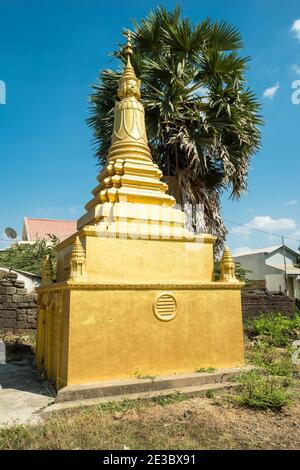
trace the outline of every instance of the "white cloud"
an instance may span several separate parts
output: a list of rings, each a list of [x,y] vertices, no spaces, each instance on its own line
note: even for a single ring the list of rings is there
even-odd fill
[[[231,228],[229,232],[232,234],[236,234],[241,236],[245,239],[248,239],[250,235],[250,227],[249,229],[246,225],[244,226],[239,226]]]
[[[298,229],[290,235],[293,237],[295,237],[300,239],[300,229]]]
[[[296,223],[294,219],[286,218],[273,219],[272,217],[268,216],[255,216],[249,224],[250,227],[268,231],[276,231],[291,230],[295,228],[296,228]]]
[[[278,90],[280,86],[278,82],[275,85],[266,89],[263,94],[263,97],[270,99],[273,99]]]
[[[256,216],[249,222],[242,226],[235,227],[230,230],[230,233],[240,235],[245,239],[249,238],[251,231],[251,229],[255,229],[270,232],[283,232],[287,230],[291,230],[296,229],[296,223],[294,219],[288,218],[284,218],[274,219],[269,216]]]
[[[234,249],[233,256],[236,257],[234,256],[239,256],[250,252],[251,250],[250,248],[245,246],[246,247],[240,247],[235,250]]]
[[[284,202],[283,205],[288,206],[296,205],[297,204],[297,200],[289,200],[291,201]]]
[[[294,72],[298,75],[300,75],[300,66],[297,64],[293,64],[291,68],[293,72]]]
[[[300,19],[296,19],[298,20],[295,20],[292,26],[291,30],[294,34],[298,41],[300,41]]]

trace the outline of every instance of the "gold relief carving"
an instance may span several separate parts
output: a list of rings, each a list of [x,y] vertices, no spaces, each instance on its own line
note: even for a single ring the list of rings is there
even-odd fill
[[[220,281],[208,283],[180,283],[176,284],[174,283],[170,284],[166,283],[162,284],[142,283],[123,284],[121,283],[93,283],[85,282],[81,283],[79,282],[73,283],[72,280],[59,285],[55,285],[54,289],[64,290],[65,289],[73,289],[118,290],[160,290],[164,289],[181,290],[227,290],[225,289],[234,290],[240,290],[245,284],[241,282],[232,283],[228,282],[220,282]],[[43,289],[39,287],[39,291],[51,292],[52,288]]]
[[[157,318],[162,321],[169,321],[175,318],[177,311],[177,302],[175,296],[171,293],[165,292],[158,295],[155,300],[153,306],[154,313]]]

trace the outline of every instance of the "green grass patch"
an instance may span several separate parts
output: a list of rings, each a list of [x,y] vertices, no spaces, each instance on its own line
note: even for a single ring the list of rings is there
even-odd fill
[[[188,399],[187,396],[179,392],[176,393],[163,396],[164,395],[150,398],[151,402],[158,404],[161,406],[164,406],[185,401]]]
[[[235,379],[241,384],[240,389],[236,396],[233,396],[233,400],[242,405],[250,408],[261,409],[270,409],[274,411],[279,411],[284,407],[290,405],[293,399],[293,394],[290,388],[292,384],[291,379],[287,377],[276,377],[271,375],[264,371],[250,371],[239,376]]]
[[[292,341],[300,338],[300,313],[295,314],[294,316],[290,318],[278,313],[279,314],[264,315],[247,322],[245,326],[245,331],[248,337],[253,338],[260,337],[271,346],[280,347],[288,346]]]
[[[269,372],[271,375],[275,375],[293,377],[298,377],[299,373],[297,368],[292,362],[292,355],[293,351],[291,347],[281,348],[277,348],[264,341],[256,340],[251,346],[247,348],[247,354],[246,354],[248,362],[254,365],[262,368]]]

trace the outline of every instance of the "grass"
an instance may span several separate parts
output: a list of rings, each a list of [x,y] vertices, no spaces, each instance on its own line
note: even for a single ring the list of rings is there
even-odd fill
[[[264,315],[247,322],[245,326],[245,331],[248,337],[252,337],[256,338],[259,337],[271,346],[280,347],[286,347],[294,340],[299,339],[300,333],[300,313],[295,314],[293,317],[289,318],[280,314],[273,315]]]
[[[124,449],[124,447],[131,449],[195,449],[202,448],[209,449],[218,447],[222,438],[216,439],[216,431],[214,427],[207,429],[198,425],[192,426],[188,420],[179,421],[174,419],[170,421],[153,417],[149,419],[141,415],[141,420],[135,417],[116,419],[109,413],[103,413],[100,409],[88,410],[48,418],[46,424],[32,427],[20,426],[0,431],[0,449]]]
[[[202,367],[202,368],[195,369],[195,373],[197,373],[208,372],[208,373],[216,371],[216,368],[210,367],[206,368]]]
[[[261,340],[256,340],[251,346],[247,345],[246,348],[246,356],[249,363],[262,368],[268,372],[273,375],[293,377],[298,377],[298,372],[296,366],[292,362],[291,358],[293,350],[289,347],[285,348],[276,348]]]
[[[274,411],[280,411],[284,407],[289,405],[292,403],[293,395],[291,388],[292,382],[290,378],[286,377],[277,377],[265,371],[261,370],[259,371],[250,371],[239,376],[236,380],[241,384],[240,391],[237,395],[233,396],[233,400],[242,405],[250,408],[263,409],[270,409]]]
[[[161,406],[164,406],[176,403],[179,403],[187,400],[187,397],[183,394],[179,392],[173,394],[162,396],[152,397],[151,400],[151,402],[158,404]]]
[[[148,375],[144,375],[139,372],[140,371],[136,371],[135,374],[135,378],[143,380],[141,379],[148,379],[154,381],[156,377],[157,376]]]
[[[235,379],[241,384],[239,391],[233,398],[239,404],[250,408],[263,409],[269,409],[278,411],[292,403],[294,398],[293,388],[294,380],[299,378],[299,371],[292,361],[292,350],[291,345],[292,341],[299,338],[300,332],[300,314],[297,314],[291,319],[278,314],[276,315],[264,315],[247,323],[245,330],[246,357],[249,363],[259,367],[259,371],[251,371],[241,375]]]

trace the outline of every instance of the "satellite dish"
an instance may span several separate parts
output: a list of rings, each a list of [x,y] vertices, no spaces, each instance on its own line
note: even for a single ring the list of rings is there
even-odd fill
[[[8,238],[12,239],[16,239],[17,237],[17,232],[12,228],[11,227],[7,227],[6,229],[5,227],[5,233]]]

